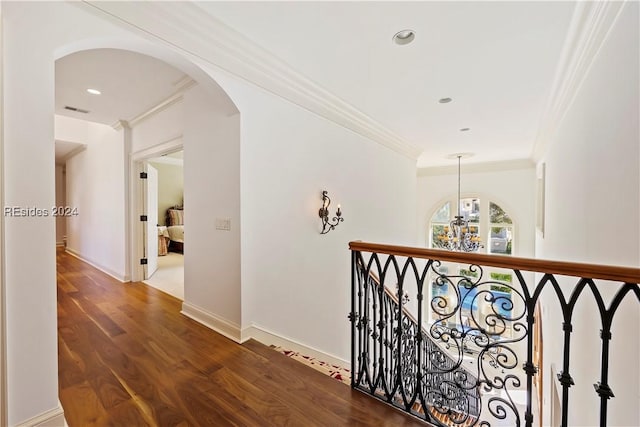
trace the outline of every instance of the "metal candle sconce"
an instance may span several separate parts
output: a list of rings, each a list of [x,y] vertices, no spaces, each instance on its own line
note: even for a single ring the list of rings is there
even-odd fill
[[[327,191],[322,191],[322,206],[319,210],[319,215],[322,221],[322,229],[321,234],[326,234],[330,231],[335,229],[335,228],[339,223],[344,221],[344,218],[341,217],[342,213],[339,204],[335,216],[330,222],[329,219],[329,212],[328,208],[331,202]]]

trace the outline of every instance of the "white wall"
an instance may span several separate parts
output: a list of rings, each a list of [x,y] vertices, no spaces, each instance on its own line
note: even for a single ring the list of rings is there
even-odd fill
[[[490,169],[486,170],[481,166],[464,166],[464,159],[461,169],[461,198],[475,196],[487,198],[499,204],[514,220],[516,241],[514,247],[514,256],[532,257],[534,253],[535,231],[535,167],[517,166],[513,168]],[[418,240],[419,244],[426,247],[428,243],[428,229],[430,220],[435,210],[441,206],[446,199],[457,199],[457,165],[454,170],[443,170],[439,168],[433,171],[425,170],[419,172],[417,191],[418,221]]]
[[[182,203],[184,194],[184,173],[182,165],[155,162],[151,161],[151,165],[158,170],[158,225],[165,225],[167,209],[171,207]]]
[[[212,70],[242,109],[241,129],[242,247],[242,292],[229,288],[229,299],[210,300],[213,292],[220,294],[228,288],[214,289],[210,277],[191,293],[194,303],[201,303],[215,310],[227,300],[231,304],[220,314],[230,320],[240,319],[242,327],[253,323],[346,359],[348,354],[349,240],[357,239],[415,245],[417,233],[415,163],[347,130],[247,84]],[[637,97],[637,12],[616,28],[544,160],[548,167],[547,237],[538,244],[540,257],[572,259],[637,265],[640,259],[638,244],[639,229]],[[3,2],[4,131],[5,197],[7,205],[50,207],[54,202],[53,68],[55,56],[84,47],[149,46],[127,31],[83,11],[77,6],[64,2],[21,3]],[[8,407],[10,426],[58,406],[57,381],[54,220],[50,218],[6,218],[5,246]],[[329,234],[320,237],[318,213],[322,188],[343,205],[345,222]],[[625,415],[638,406],[637,383],[630,393],[617,384],[617,373],[611,381],[616,398],[611,401],[613,417],[627,417],[616,422],[638,425],[638,420]],[[618,352],[614,369],[624,367],[627,377],[639,378],[637,361],[627,359],[638,354],[637,342],[626,340],[628,352]],[[616,324],[638,325],[636,304]],[[231,218],[233,233],[238,215],[234,204],[223,214]],[[588,410],[596,406],[574,394],[572,400]],[[609,235],[631,235],[637,237],[609,244]],[[238,122],[239,116],[216,117],[216,123]],[[194,201],[197,193],[185,194],[185,202]],[[217,185],[211,173],[205,181],[209,186]],[[604,224],[610,228],[606,235],[596,227]],[[591,396],[593,379],[584,380]],[[222,129],[212,136],[232,137]],[[621,333],[614,329],[614,341],[620,342]],[[637,11],[637,2],[624,6]],[[185,151],[185,163],[189,169],[189,154]],[[204,277],[204,273],[194,271],[194,277]],[[584,349],[573,354],[592,354]],[[203,160],[192,156],[194,165]],[[628,403],[623,393],[635,400]],[[204,208],[213,208],[206,199]]]
[[[55,198],[57,207],[66,207],[66,174],[65,165],[55,164]],[[56,245],[62,245],[66,234],[66,218],[63,216],[56,216]]]
[[[136,125],[132,131],[133,152],[140,152],[172,140],[182,140],[185,161],[183,166],[185,217],[185,281],[185,312],[192,314],[194,307],[200,313],[205,313],[205,321],[213,317],[230,326],[235,337],[239,338],[241,316],[240,299],[240,142],[239,138],[240,122],[238,114],[230,114],[234,109],[229,99],[214,82],[201,81],[184,94],[183,99]],[[215,230],[215,219],[231,219],[231,231]]]
[[[184,120],[183,101],[178,101],[154,115],[136,125],[132,129],[132,152],[135,153],[163,143],[181,138],[184,126]]]
[[[238,114],[232,115],[221,114],[216,105],[200,86],[189,90],[184,97],[184,173],[185,191],[184,195],[185,211],[185,302],[211,313],[236,327],[240,326],[240,235],[241,231],[240,216],[240,146],[239,142],[240,118]],[[231,221],[231,231],[215,230],[215,220],[227,218]]]
[[[78,215],[67,217],[67,250],[88,261],[122,281],[126,281],[125,236],[125,217],[124,150],[124,130],[114,130],[111,126],[58,116],[55,122],[75,123],[79,131],[86,129],[86,140],[82,141],[73,140],[87,145],[85,150],[68,159],[66,166],[66,180],[67,186],[66,203],[69,208],[77,210]]]
[[[254,325],[346,360],[350,352],[350,324],[347,319],[350,308],[350,255],[347,242],[354,240],[414,245],[415,241],[415,193],[416,189],[415,162],[255,87],[212,70],[214,77],[226,90],[241,111],[242,265],[242,327],[247,328]],[[341,203],[345,221],[329,234],[320,236],[320,220],[318,216],[322,190],[327,190],[333,201],[331,212]],[[185,158],[185,169],[188,173],[192,166]]]
[[[47,209],[55,204],[54,141],[54,60],[63,50],[72,51],[87,41],[96,47],[101,43],[116,43],[136,38],[121,28],[81,11],[77,6],[62,2],[42,2],[38,3],[2,2],[3,33],[4,123],[4,187],[6,204]],[[7,380],[8,411],[8,425],[14,425],[45,412],[59,410],[57,379],[57,356],[55,254],[55,221],[52,217],[40,218],[5,218],[5,260]]]
[[[347,359],[349,343],[348,301],[350,273],[347,241],[354,239],[411,244],[415,243],[415,163],[355,134],[235,79],[232,89],[248,115],[242,117],[242,203],[245,214],[240,219],[238,199],[225,208],[211,205],[238,183],[225,181],[240,164],[231,162],[203,176],[207,186],[217,186],[206,192],[202,184],[189,194],[189,177],[185,175],[185,203],[195,206],[187,220],[211,228],[211,216],[206,225],[196,208],[214,209],[213,214],[231,218],[232,255],[238,256],[238,223],[243,231],[242,303],[237,281],[240,276],[239,260],[234,257],[228,275],[217,290],[212,276],[196,268],[190,277],[207,279],[186,294],[187,300],[211,310],[225,319],[245,325],[253,323]],[[106,47],[132,47],[187,68],[186,61],[141,39],[121,27],[117,27],[71,3],[8,3],[3,3],[4,45],[5,111],[5,191],[7,204],[49,206],[54,204],[53,96],[54,58],[83,48]],[[54,223],[53,218],[6,219],[6,258],[8,410],[10,426],[58,406],[57,391]],[[336,202],[342,202],[346,220],[339,229],[325,236],[319,235],[320,190],[327,189]],[[197,150],[190,154],[185,141],[185,164],[188,170],[201,170],[201,163],[218,153],[236,155],[237,145],[216,146],[203,144],[200,158]],[[221,267],[227,253],[211,262],[208,246],[193,231],[184,250],[201,248],[200,257]],[[227,115],[215,115],[213,123],[238,125],[240,118],[227,105]],[[232,126],[213,129],[210,140],[232,138]],[[169,139],[146,138],[156,144],[180,135],[168,131]],[[193,122],[207,126],[205,116],[193,116]],[[198,193],[214,196],[197,204]],[[193,129],[193,141],[205,138]],[[226,177],[222,183],[214,180],[222,174]],[[82,202],[68,197],[67,204]]]
[[[5,248],[6,324],[8,424],[13,425],[35,414],[57,407],[56,299],[55,280],[55,220],[50,217],[5,218]],[[53,96],[47,97],[42,94],[52,93],[53,61],[42,47],[34,48],[25,47],[34,28],[22,26],[11,4],[3,4],[4,32],[4,124],[4,184],[6,205],[47,209],[55,203],[54,145],[53,130]],[[32,54],[25,56],[25,49]]]
[[[616,24],[595,60],[571,107],[542,160],[546,165],[546,221],[544,238],[538,236],[535,253],[541,258],[638,267],[640,263],[640,206],[639,53],[638,2],[627,2]],[[640,338],[638,334],[640,315],[636,298],[629,298],[620,308],[614,320],[610,367],[610,385],[615,395],[609,402],[609,426],[640,426],[640,407],[639,370]],[[570,389],[570,425],[598,425],[599,399],[591,385],[599,381],[600,346],[598,314],[591,294],[587,292],[575,312],[571,367],[571,373],[577,384]],[[545,354],[546,373],[550,363],[556,363],[562,371],[561,346],[548,344],[561,342],[561,317],[549,292],[544,318]],[[614,285],[602,283],[600,289],[607,297],[611,296]]]

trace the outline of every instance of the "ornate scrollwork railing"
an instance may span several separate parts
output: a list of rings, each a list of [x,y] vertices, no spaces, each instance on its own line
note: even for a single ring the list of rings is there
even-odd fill
[[[570,370],[569,348],[571,343],[572,319],[575,305],[586,289],[590,290],[599,309],[601,331],[601,378],[594,386],[600,399],[600,426],[607,425],[607,402],[613,395],[608,380],[609,345],[613,318],[621,302],[627,295],[640,301],[640,269],[551,262],[476,254],[467,254],[352,242],[352,304],[350,318],[352,325],[352,386],[431,423],[444,426],[501,425],[532,426],[534,422],[532,403],[533,380],[539,369],[535,364],[533,330],[536,319],[535,308],[543,290],[548,288],[557,297],[563,316],[564,345],[563,368],[557,379],[562,389],[562,427],[568,426],[569,389],[574,383]],[[595,283],[596,279],[617,281],[618,285],[608,306]],[[516,278],[512,283],[485,271],[489,267],[509,268]],[[578,277],[567,298],[559,283],[565,276]],[[453,262],[463,266],[456,274],[450,274],[444,262]],[[529,285],[525,279],[526,271],[541,273],[534,281],[532,273]],[[526,402],[521,403],[513,396],[526,392]]]
[[[359,384],[370,393],[421,418],[428,420],[437,420],[446,425],[471,425],[476,421],[480,411],[477,379],[452,357],[448,351],[437,344],[427,331],[419,327],[419,322],[401,305],[409,301],[401,291],[394,294],[386,287],[381,285],[375,273],[359,264],[357,275],[360,315],[355,315],[353,319],[358,338],[359,347],[363,350],[358,356],[358,371],[353,373],[356,379],[353,383]]]

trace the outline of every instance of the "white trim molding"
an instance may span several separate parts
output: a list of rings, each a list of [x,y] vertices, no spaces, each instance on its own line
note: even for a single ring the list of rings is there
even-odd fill
[[[29,419],[17,425],[16,427],[66,427],[67,425],[66,420],[64,416],[64,410],[59,402],[57,407]]]
[[[241,336],[240,325],[219,316],[195,305],[183,301],[181,313],[195,321],[215,331],[237,343],[241,343]]]
[[[138,260],[143,257],[144,249],[142,244],[143,240],[142,224],[139,220],[139,215],[143,214],[143,208],[142,204],[143,196],[143,189],[139,179],[139,173],[143,171],[143,162],[152,158],[184,149],[182,140],[183,136],[180,134],[165,141],[144,149],[131,153],[127,153],[128,159],[125,167],[128,171],[127,176],[129,177],[127,185],[128,203],[128,229],[126,235],[128,250],[127,256],[128,274],[132,281],[139,281],[144,280],[144,271]]]
[[[121,274],[101,265],[101,264],[94,261],[84,256],[78,252],[72,249],[67,247],[65,252],[74,257],[90,265],[108,275],[123,283],[131,281],[126,275]]]
[[[254,324],[242,330],[242,343],[247,341],[253,339],[267,346],[277,346],[309,356],[321,361],[346,369],[350,369],[350,362],[336,356],[307,345],[301,343],[293,339],[282,336],[274,332],[260,326]]]
[[[150,159],[149,158],[149,162],[158,164],[162,164],[176,166],[180,166],[182,167],[184,163],[183,159],[179,158],[170,157],[165,155],[161,155],[160,157],[154,157]]]
[[[533,149],[532,156],[534,161],[540,160],[544,154],[547,147],[572,104],[593,63],[625,4],[626,1],[617,1],[576,2],[574,13],[563,48],[548,102],[540,124]]]
[[[282,60],[209,14],[195,3],[179,3],[180,13],[176,13],[176,4],[159,2],[107,2],[86,0],[78,5],[88,11],[99,15],[162,43],[192,59],[196,59],[226,71],[341,126],[349,129],[415,161],[423,150],[411,144],[370,117],[295,70]],[[184,28],[190,29],[185,33]]]
[[[305,355],[310,356],[327,363],[348,369],[350,368],[350,362],[310,346],[301,343],[293,339],[278,334],[265,328],[252,323],[251,326],[241,329],[237,323],[230,321],[188,302],[183,302],[181,313],[195,321],[215,331],[237,343],[242,344],[251,339],[253,339],[267,346],[279,346],[289,350],[299,352]]]
[[[146,120],[151,118],[161,112],[165,110],[173,105],[183,101],[184,93],[189,89],[197,84],[194,80],[187,76],[182,79],[175,85],[179,88],[171,95],[154,106],[136,116],[127,122],[126,125],[132,128]],[[119,120],[111,125],[115,130],[119,130],[124,127],[123,120]]]
[[[132,162],[147,160],[151,158],[157,157],[177,151],[183,150],[183,135],[180,134],[168,140],[130,154],[131,160]]]
[[[483,173],[502,172],[510,170],[519,170],[534,169],[536,165],[531,159],[520,159],[518,160],[499,161],[491,162],[466,164],[464,167],[464,173]],[[417,173],[417,177],[426,176],[432,176],[457,174],[458,169],[458,165],[452,165],[450,166],[442,166],[423,168],[418,168]]]

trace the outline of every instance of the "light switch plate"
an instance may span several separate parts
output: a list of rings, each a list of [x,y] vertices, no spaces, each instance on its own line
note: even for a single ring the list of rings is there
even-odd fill
[[[231,219],[229,218],[216,218],[215,222],[215,226],[216,230],[230,231],[231,227]]]

